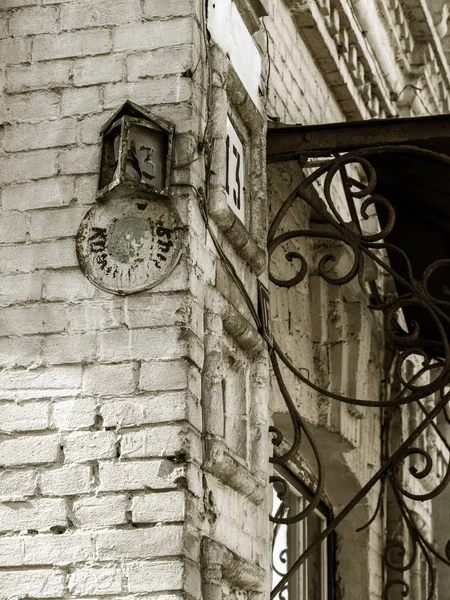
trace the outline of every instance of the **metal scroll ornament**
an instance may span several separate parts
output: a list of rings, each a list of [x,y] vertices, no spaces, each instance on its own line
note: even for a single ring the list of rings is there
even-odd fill
[[[318,263],[318,274],[329,285],[340,286],[356,280],[367,292],[364,271],[368,264],[375,264],[380,272],[390,276],[402,293],[383,300],[372,282],[370,309],[384,312],[387,345],[395,350],[392,369],[391,395],[388,399],[348,397],[335,391],[321,387],[301,364],[295,364],[285,353],[275,334],[269,347],[273,371],[293,424],[293,441],[288,445],[281,431],[272,426],[274,449],[273,463],[286,466],[307,439],[313,451],[317,465],[317,485],[309,505],[297,515],[274,514],[271,519],[275,524],[289,525],[305,519],[317,506],[323,497],[325,486],[324,466],[319,449],[289,392],[283,373],[287,370],[301,382],[319,393],[337,401],[352,405],[378,408],[384,411],[385,454],[380,468],[373,476],[299,557],[291,563],[273,590],[272,599],[282,593],[295,573],[319,544],[323,542],[358,503],[379,483],[380,491],[377,509],[367,526],[375,519],[383,503],[383,495],[389,485],[411,541],[409,557],[394,539],[388,541],[385,560],[386,570],[393,576],[387,579],[384,591],[385,600],[392,598],[393,587],[399,589],[403,597],[409,597],[409,587],[404,577],[422,552],[430,574],[426,600],[433,599],[436,585],[433,562],[435,557],[450,566],[449,550],[439,553],[419,529],[412,515],[409,501],[428,501],[443,491],[450,479],[450,466],[436,489],[420,496],[410,493],[398,473],[405,471],[404,462],[413,455],[420,456],[425,465],[422,469],[409,468],[408,476],[419,480],[430,474],[434,467],[432,457],[417,444],[418,438],[429,428],[435,428],[449,451],[448,442],[435,423],[436,417],[446,409],[450,398],[446,388],[450,383],[450,348],[447,333],[450,326],[448,289],[441,289],[439,296],[431,284],[437,272],[450,267],[450,259],[437,260],[426,268],[420,280],[415,278],[410,260],[402,249],[386,241],[395,226],[396,212],[390,200],[377,192],[377,173],[370,159],[385,152],[422,155],[439,164],[450,165],[450,158],[426,150],[409,146],[362,149],[318,162],[311,172],[284,202],[272,222],[268,236],[268,260],[285,260],[295,266],[295,273],[284,279],[269,271],[270,280],[278,287],[291,288],[302,284],[308,274],[308,262],[300,249],[304,239],[322,239],[347,248],[352,258],[346,273],[335,274],[329,267],[338,259],[331,248]],[[411,403],[417,403],[423,410],[423,420],[394,451],[391,447],[389,422],[396,409]],[[411,310],[425,314],[428,321],[432,323],[439,338],[439,356],[422,343],[420,323],[412,321],[406,331],[401,325],[404,314]],[[312,207],[320,223],[313,229],[286,230],[285,217],[299,202]],[[420,357],[422,365],[416,374],[405,376],[405,364],[412,355]],[[373,212],[384,215],[376,232],[370,231],[364,226]],[[277,474],[272,480],[281,497],[289,492],[287,484]],[[320,180],[323,191],[322,204],[312,200],[312,191]],[[351,223],[344,218],[334,197],[344,198]],[[429,371],[433,375],[426,380],[420,376]],[[425,409],[424,399],[433,404],[431,408]],[[343,193],[335,196],[338,183]],[[393,269],[393,263],[401,265],[401,269]]]

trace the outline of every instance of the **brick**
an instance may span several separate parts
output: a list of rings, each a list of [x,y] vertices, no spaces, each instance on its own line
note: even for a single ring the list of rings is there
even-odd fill
[[[161,327],[163,328],[131,330],[106,332],[99,335],[99,357],[101,361],[110,362],[114,362],[133,359],[168,359],[180,356],[186,355],[187,351],[186,347],[185,338],[181,329],[177,327]],[[166,375],[170,376],[170,370],[166,369]],[[157,368],[164,363],[158,363]]]
[[[0,116],[4,122],[25,121],[40,121],[60,118],[60,96],[54,92],[46,91],[35,91],[28,94],[15,95],[6,97]]]
[[[70,178],[66,178],[58,177],[58,178],[47,180],[42,180],[32,183],[27,183],[4,188],[2,195],[3,210],[19,210],[19,211],[49,207],[68,205],[74,197],[74,180]]]
[[[188,70],[192,66],[193,60],[193,46],[189,44],[181,46],[162,48],[148,52],[130,55],[127,59],[127,73],[129,81],[136,81],[143,78],[182,73]]]
[[[167,278],[153,288],[152,289],[153,293],[186,291],[193,288],[193,281],[195,278],[190,267],[188,268],[186,261],[182,258],[171,274],[171,276]]]
[[[148,105],[159,104],[185,102],[190,101],[192,97],[192,84],[190,79],[184,77],[174,76],[168,76],[167,78],[161,79],[149,79],[128,83],[113,83],[104,85],[104,107],[108,109],[116,107],[127,100],[131,96],[135,102]]]
[[[9,537],[3,536],[0,539],[0,567],[16,567],[21,566],[23,557],[23,540],[22,536]]]
[[[128,564],[127,574],[129,585],[129,592],[136,593],[144,592],[148,593],[179,589],[185,591],[184,586],[184,566],[182,562],[178,560],[166,561],[168,560],[153,561],[151,562],[139,562]]]
[[[42,284],[42,277],[40,273],[28,273],[19,275],[7,275],[5,274],[0,277],[0,306],[5,306],[39,300],[41,296]],[[5,261],[15,248],[9,247],[3,249],[3,257]],[[0,259],[1,261],[2,250],[0,248]]]
[[[2,0],[2,3],[0,8],[0,12],[5,11],[12,8],[16,8],[28,6],[33,6],[39,4],[38,0]]]
[[[99,84],[107,82],[114,82],[122,80],[124,75],[123,62],[123,57],[120,55],[104,55],[100,56],[86,58],[76,61],[73,67],[73,84],[76,86],[86,86],[95,84]],[[105,123],[108,117],[103,116]]]
[[[188,420],[197,427],[201,422],[200,407],[193,397],[192,399],[187,392],[162,393],[149,397],[141,396],[125,399],[109,399],[104,401],[101,406],[101,412],[105,427],[124,427],[172,421]]]
[[[103,462],[99,463],[100,491],[114,491],[171,488],[176,487],[176,480],[183,475],[185,471],[182,466],[178,465],[167,460],[162,460],[115,462]]]
[[[168,104],[161,104],[152,106],[152,112],[169,121],[176,123],[176,129],[177,133],[191,133],[196,136],[197,132],[193,124],[197,119],[201,119],[200,111],[189,102],[184,103]],[[195,215],[191,213],[190,218],[194,219]]]
[[[36,431],[47,429],[49,426],[49,404],[46,402],[32,402],[19,404],[13,403],[1,403],[1,430],[5,432]]]
[[[8,368],[18,367],[41,366],[41,361],[40,353],[41,347],[41,338],[19,337],[12,338],[0,338],[0,366]]]
[[[28,529],[37,530],[47,530],[52,527],[63,526],[67,526],[66,513],[66,508],[64,500],[60,499],[37,499],[28,501],[4,503],[0,505],[0,531],[19,531]]]
[[[82,567],[74,569],[70,576],[68,586],[69,592],[75,596],[90,596],[102,594],[113,594],[122,592],[122,575],[120,569],[116,567]]]
[[[146,18],[183,16],[194,15],[196,8],[193,0],[144,0],[144,4],[143,11]]]
[[[122,329],[117,331],[100,332],[98,336],[99,350],[99,359],[103,362],[115,362],[131,360],[132,355],[136,360],[139,356],[134,351],[132,347],[131,332]]]
[[[137,496],[133,497],[131,507],[132,517],[133,523],[153,523],[177,521],[185,521],[186,505],[184,491],[179,491],[155,493]]]
[[[110,110],[101,112],[101,113],[91,116],[85,116],[81,122],[81,139],[84,144],[98,144],[100,140],[100,132],[106,121],[107,121],[114,111],[110,109]],[[95,180],[94,188],[96,189],[97,180]]]
[[[116,446],[116,433],[107,431],[81,431],[68,434],[64,442],[64,451],[66,462],[84,462],[111,458],[115,457],[117,453]]]
[[[64,335],[51,335],[44,338],[42,344],[42,359],[44,363],[49,365],[92,362],[94,360],[96,351],[96,336],[92,334],[81,334],[77,335],[69,334]]]
[[[44,122],[36,124],[19,124],[7,127],[5,132],[4,141],[5,150],[12,152],[23,150],[29,150],[65,146],[76,143],[77,139],[77,122],[73,119],[64,119],[56,121]]]
[[[33,35],[49,33],[56,33],[59,29],[57,18],[58,16],[57,9],[53,7],[41,8],[43,7],[36,7],[34,8],[28,8],[14,12],[11,16],[9,26],[10,34],[14,37],[19,37],[29,35]]]
[[[128,500],[126,496],[122,495],[109,495],[107,496],[99,496],[79,499],[74,502],[73,509],[74,519],[77,527],[86,528],[100,528],[109,526],[127,524],[127,518],[126,513],[128,506]]]
[[[90,534],[76,532],[54,535],[50,534],[27,536],[4,537],[0,538],[0,567],[10,567],[27,565],[32,566],[66,566],[78,562],[92,560],[94,555],[94,544]]]
[[[58,304],[50,304],[46,305],[40,304],[20,307],[10,307],[3,309],[1,319],[2,326],[1,331],[2,335],[6,336],[11,335],[23,335],[64,331],[67,325],[66,307]]]
[[[26,38],[17,39],[9,38],[8,39],[0,40],[0,56],[2,56],[2,62],[6,65],[12,65],[31,61],[31,40]]]
[[[79,268],[68,270],[50,271],[45,274],[42,292],[42,297],[44,300],[57,301],[77,301],[92,298],[95,292],[95,288],[84,275]]]
[[[19,437],[0,441],[0,466],[16,466],[21,465],[51,463],[57,461],[60,449],[59,440],[57,435],[36,436],[22,436]]]
[[[108,30],[100,30],[96,30],[82,31],[70,33],[65,33],[49,35],[43,35],[34,40],[33,51],[33,59],[37,61],[62,58],[79,57],[83,56],[107,53],[110,49],[110,34]]]
[[[92,205],[95,201],[95,199],[98,187],[98,174],[93,174],[89,175],[81,175],[76,177],[75,184],[75,196],[79,204],[85,204]],[[97,143],[99,142],[99,138],[97,135]]]
[[[97,547],[98,557],[100,561],[123,560],[137,558],[143,558],[176,555],[183,554],[183,528],[180,526],[167,526],[149,529],[131,530],[132,531],[120,530],[104,532],[99,533],[97,537]]]
[[[135,390],[135,379],[134,366],[131,364],[123,365],[93,365],[86,368],[83,384],[83,390],[85,393],[106,395],[117,395],[131,393]]]
[[[48,177],[56,175],[57,170],[56,161],[57,155],[56,151],[46,150],[41,150],[20,154],[16,154],[0,159],[0,169],[3,173],[3,179],[6,184]]]
[[[178,425],[172,426],[162,426],[136,431],[123,432],[121,436],[121,458],[141,458],[150,457],[173,456],[178,453],[182,453],[190,454],[190,451],[187,433]],[[191,442],[191,445],[195,446],[195,442]],[[193,453],[199,453],[195,451],[193,447]]]
[[[149,327],[158,327],[184,324],[187,319],[187,296],[183,294],[153,294],[134,296],[127,296],[125,304],[125,320],[127,327],[131,329]]]
[[[37,478],[36,470],[4,470],[0,472],[0,501],[14,501],[21,500],[29,496],[33,496],[35,493]]]
[[[61,174],[64,175],[88,173],[97,173],[99,168],[100,156],[100,152],[98,146],[83,146],[85,147],[61,151],[58,158],[59,169]]]
[[[63,116],[86,114],[97,112],[101,108],[100,101],[99,87],[89,87],[84,89],[71,88],[62,91],[62,103],[61,107]]]
[[[86,207],[76,207],[53,210],[35,211],[31,213],[29,220],[29,232],[31,241],[42,241],[49,240],[53,238],[74,237],[78,230],[80,223],[86,212]]]
[[[30,597],[38,599],[43,598],[58,598],[63,596],[65,592],[65,578],[63,572],[55,569],[41,569],[39,570],[30,570],[0,571],[0,580],[1,598],[7,600],[10,598],[19,598]]]
[[[44,368],[29,370],[3,371],[0,390],[0,399],[21,400],[50,397],[57,396],[61,397],[74,395],[81,390],[82,368],[78,366],[72,366]],[[37,438],[32,442],[36,442],[37,445],[42,444],[49,443],[49,438]],[[10,440],[8,443],[16,444],[20,440]]]
[[[63,566],[93,559],[94,553],[94,543],[91,535],[77,532],[73,534],[71,533],[52,535],[39,535],[23,538],[24,555],[21,563],[28,565],[43,565]]]
[[[76,495],[89,492],[91,484],[91,468],[86,465],[67,465],[60,468],[43,470],[40,475],[39,483],[42,494],[48,496],[55,496]]]
[[[18,213],[13,213],[0,216],[0,243],[8,243],[25,241],[26,232],[25,215]]]
[[[78,398],[55,402],[53,409],[53,423],[56,428],[64,431],[88,428],[94,425],[96,413],[96,402],[93,398],[77,397]]]
[[[34,90],[56,88],[63,87],[69,84],[69,65],[68,61],[52,61],[45,63],[36,63],[32,64],[11,66],[6,71],[6,77],[7,81],[6,92],[22,92]]]
[[[88,331],[93,331],[117,327],[122,324],[122,313],[121,308],[116,307],[114,301],[109,303],[96,304],[92,302],[79,304],[69,310],[69,330],[74,332],[79,331],[83,332]]]
[[[154,391],[177,390],[186,389],[188,385],[189,370],[189,363],[185,360],[176,360],[172,361],[164,361],[146,362],[141,365],[139,384],[140,389],[148,391]]]
[[[119,51],[134,50],[132,51],[144,50],[146,51],[173,45],[172,41],[176,39],[176,45],[192,43],[193,39],[193,21],[189,18],[178,18],[167,21],[150,21],[139,24],[120,27],[114,30],[113,35],[113,46],[114,50]]]
[[[75,245],[72,239],[60,240],[53,242],[15,246],[10,246],[0,247],[0,271],[7,273],[29,272],[37,269],[71,267],[78,265],[78,261],[76,256]]]
[[[115,0],[114,4],[108,0],[96,0],[93,2],[71,2],[62,7],[60,21],[62,30],[66,30],[83,29],[91,27],[100,27],[110,25],[118,26],[127,23],[140,20],[141,14],[140,0]]]

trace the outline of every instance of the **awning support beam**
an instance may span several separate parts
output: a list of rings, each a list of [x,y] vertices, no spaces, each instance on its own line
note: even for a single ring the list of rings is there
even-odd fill
[[[384,146],[390,144],[427,145],[450,139],[450,115],[441,115],[430,117],[426,117],[348,122],[328,125],[310,126],[290,126],[269,124],[267,143],[267,163],[283,162],[300,157],[329,156],[338,153],[377,146]]]

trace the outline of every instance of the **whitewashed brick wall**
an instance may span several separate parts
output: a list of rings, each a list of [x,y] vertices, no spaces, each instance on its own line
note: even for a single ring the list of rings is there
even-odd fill
[[[219,88],[223,74],[211,73],[205,61],[205,36],[200,27],[203,16],[199,0],[3,0],[0,9],[1,100],[0,169],[2,186],[0,209],[0,600],[38,599],[144,599],[219,598],[233,588],[260,597],[269,589],[270,535],[268,521],[267,409],[268,377],[267,354],[231,278],[223,268],[203,222],[195,187],[205,186],[204,132],[209,78]],[[99,130],[127,98],[143,105],[176,125],[172,200],[187,228],[183,258],[170,277],[148,293],[122,298],[99,291],[82,274],[77,263],[74,237],[84,214],[94,202],[100,159]],[[270,0],[267,24],[270,71],[267,114],[283,122],[312,124],[344,120],[344,112],[315,62],[314,49],[306,46],[284,0]],[[374,443],[357,459],[359,439],[377,435],[377,419],[356,427],[354,414],[338,434],[348,461],[346,484],[357,488],[379,458]],[[292,298],[303,333],[301,348],[306,361],[314,365],[314,351],[324,342],[312,309],[312,290]],[[369,549],[361,583],[374,600],[379,597],[381,539],[379,526],[361,540]],[[332,364],[352,351],[377,355],[376,325],[364,320],[361,336],[322,366],[325,373],[337,379],[342,375]],[[210,224],[256,305],[256,275],[211,220]],[[330,305],[342,323],[355,307],[340,295],[329,299],[321,289],[325,323]],[[317,425],[319,409],[313,394],[295,396],[309,421]],[[292,173],[281,173],[281,183],[270,197],[273,209],[294,179]],[[379,365],[376,360],[356,385],[371,387],[380,380]],[[283,320],[282,311],[289,307],[282,298],[274,302],[274,317]],[[219,120],[217,107],[208,106],[210,123]],[[347,548],[352,547],[353,524],[347,526]],[[358,514],[363,521],[373,504],[373,498]],[[277,171],[270,173],[269,184],[280,184]],[[260,50],[265,48],[263,29],[257,37]],[[350,554],[341,552],[340,563],[345,566]],[[336,508],[342,498],[335,492]],[[321,429],[332,428],[331,419]]]
[[[174,273],[151,293],[123,299],[99,291],[84,278],[77,264],[74,238],[82,218],[95,199],[100,155],[99,130],[126,99],[145,105],[177,125],[176,159],[188,151],[185,139],[196,138],[199,125],[195,109],[197,85],[185,72],[193,65],[200,41],[195,1],[159,2],[152,0],[5,0],[0,7],[0,53],[5,64],[0,74],[2,131],[0,156],[1,190],[0,218],[0,599],[134,597],[171,590],[168,598],[178,598],[182,592],[199,597],[199,542],[187,542],[185,519],[192,499],[200,497],[201,425],[199,378],[203,352],[192,314],[194,277],[191,272],[188,247]],[[173,197],[184,219],[190,199]]]
[[[333,94],[328,87],[323,75],[318,68],[313,54],[304,41],[284,0],[273,0],[269,3],[270,15],[265,21],[268,33],[268,44],[270,60],[269,89],[267,112],[268,116],[278,118],[282,123],[315,124],[345,120],[343,112]]]

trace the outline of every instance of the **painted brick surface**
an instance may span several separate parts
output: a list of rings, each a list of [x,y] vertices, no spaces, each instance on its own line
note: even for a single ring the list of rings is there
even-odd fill
[[[267,598],[269,581],[259,582],[266,594],[243,589],[250,569],[269,569],[267,408],[269,373],[264,351],[249,351],[249,338],[261,341],[230,277],[219,268],[220,258],[205,228],[199,205],[207,188],[205,149],[224,154],[218,139],[207,139],[211,125],[224,128],[227,108],[206,98],[205,86],[226,89],[227,69],[220,73],[211,56],[218,50],[211,43],[207,64],[201,3],[190,0],[3,0],[0,9],[0,53],[6,66],[0,76],[3,93],[0,114],[4,127],[0,141],[0,530],[0,599],[172,600],[209,598],[205,572],[212,577],[217,600],[222,595],[217,583],[218,564],[203,566],[202,543],[207,538],[234,552],[245,566],[243,578],[223,583],[226,595],[233,589],[237,598]],[[127,98],[176,123],[173,185],[170,201],[179,211],[187,235],[181,260],[169,277],[150,291],[126,297],[112,296],[93,286],[80,271],[75,250],[75,236],[82,217],[95,202],[100,161],[100,129]],[[281,122],[310,124],[342,120],[345,110],[328,86],[314,49],[306,44],[296,18],[306,2],[271,0],[269,16],[255,38],[260,54],[270,53],[269,79],[259,86],[268,116]],[[329,298],[313,278],[308,293],[274,301],[273,312],[276,321],[286,309],[302,327],[301,353],[311,371],[315,365],[313,348],[322,345],[330,327],[333,343],[323,375],[351,383],[344,370],[372,335],[365,316],[340,298]],[[337,415],[310,393],[296,399],[306,419],[345,445],[350,485],[362,479],[379,459],[376,443],[377,420],[361,422],[343,411]],[[254,302],[257,278],[242,256],[217,229],[213,219],[209,221]],[[381,536],[379,528],[367,538],[371,600],[379,600]],[[291,172],[269,172],[272,206],[295,182]],[[371,368],[354,384],[366,389],[379,380],[376,346],[372,347]],[[351,348],[343,343],[352,319],[361,335]],[[364,439],[369,444],[358,461],[350,452]],[[329,303],[331,308],[324,318],[311,309]],[[299,227],[308,225],[304,213],[291,216]],[[262,152],[260,195],[264,196],[264,157]],[[236,110],[246,106],[247,98],[239,92]],[[280,324],[288,339],[287,320]],[[254,140],[265,136],[264,124]],[[265,240],[264,225],[258,235]]]
[[[164,492],[161,494],[154,494],[138,495],[133,498],[131,509],[134,523],[152,523],[177,521],[182,522],[185,518],[185,497],[182,491]]]
[[[74,502],[73,509],[74,521],[78,527],[86,529],[94,529],[117,525],[124,525],[128,523],[127,512],[129,505],[129,498],[125,495],[105,495],[104,496],[80,498]]]
[[[5,67],[0,80],[3,94],[0,111],[4,125],[0,145],[1,200],[0,205],[0,514],[0,600],[32,599],[130,598],[138,589],[149,595],[171,589],[170,599],[179,600],[185,589],[185,533],[183,527],[186,486],[200,496],[199,474],[186,463],[200,460],[200,438],[186,423],[201,427],[199,375],[191,360],[201,364],[199,341],[194,342],[189,329],[191,286],[186,260],[155,291],[128,298],[115,297],[94,287],[80,271],[75,251],[75,234],[84,215],[95,201],[100,160],[100,129],[126,99],[145,104],[183,129],[190,123],[194,96],[193,78],[182,75],[193,67],[200,40],[196,3],[186,1],[172,14],[163,3],[151,7],[138,0],[5,0],[0,7],[0,51]],[[149,584],[148,561],[169,556],[175,557]],[[164,501],[164,512],[155,516],[158,501]]]
[[[334,95],[330,91],[324,78],[314,59],[314,55],[307,47],[301,33],[295,25],[295,21],[289,12],[288,3],[283,0],[274,0],[270,5],[270,17],[267,21],[268,32],[271,49],[271,67],[269,93],[267,109],[269,114],[277,117],[284,123],[312,124],[317,123],[336,122],[344,119],[342,111]]]
[[[29,569],[27,570],[4,571],[0,572],[0,580],[1,598],[5,600],[23,595],[31,595],[36,598],[57,598],[63,596],[65,589],[65,575],[62,570],[48,569],[37,570]]]

